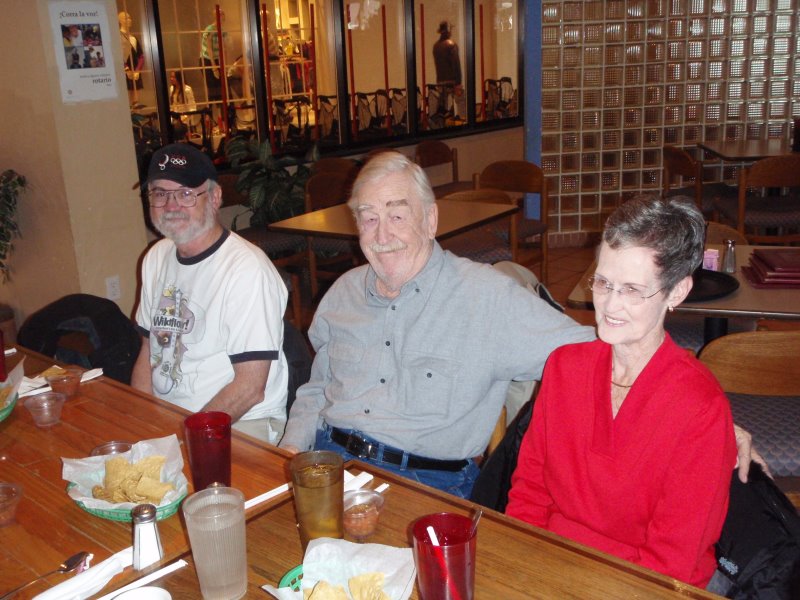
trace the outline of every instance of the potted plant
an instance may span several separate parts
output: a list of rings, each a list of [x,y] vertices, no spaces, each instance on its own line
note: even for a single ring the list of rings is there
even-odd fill
[[[259,143],[256,138],[235,137],[229,141],[226,147],[226,155],[234,172],[239,173],[235,189],[248,198],[247,209],[251,213],[250,224],[254,227],[259,227],[304,213],[305,205],[305,185],[311,173],[308,165],[318,158],[318,150],[315,144],[303,159],[288,156],[274,157],[269,140]],[[231,227],[236,230],[236,217]]]
[[[13,170],[9,169],[0,174],[0,271],[5,282],[9,279],[10,271],[7,260],[13,248],[13,238],[19,236],[20,232],[16,220],[17,203],[20,194],[26,186],[26,179]]]

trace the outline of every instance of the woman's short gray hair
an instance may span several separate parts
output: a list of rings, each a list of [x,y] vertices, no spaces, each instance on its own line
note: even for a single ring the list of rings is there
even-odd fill
[[[373,154],[361,168],[352,188],[352,192],[348,204],[354,211],[357,207],[357,200],[363,186],[367,184],[395,173],[403,173],[408,176],[418,199],[422,202],[424,209],[435,203],[435,197],[429,179],[421,167],[399,152],[385,150]]]
[[[659,278],[663,287],[670,290],[681,280],[695,271],[702,264],[705,234],[705,220],[693,202],[668,199],[663,199],[656,195],[645,194],[634,197],[617,208],[606,221],[602,240],[612,248],[629,247],[643,247],[654,251],[654,261],[660,272]]]

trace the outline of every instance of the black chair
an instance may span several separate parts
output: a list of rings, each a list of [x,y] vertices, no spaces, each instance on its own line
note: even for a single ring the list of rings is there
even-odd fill
[[[303,335],[288,319],[284,318],[284,330],[283,351],[287,361],[288,371],[288,392],[286,409],[287,419],[298,388],[309,380],[313,360],[307,343]]]
[[[130,319],[126,317],[115,303],[107,299],[87,294],[72,294],[55,301],[30,316],[20,329],[17,340],[20,345],[65,363],[76,364],[86,368],[102,368],[105,375],[126,384],[130,383],[132,370],[141,348],[141,337]],[[70,338],[79,343],[69,343]]]

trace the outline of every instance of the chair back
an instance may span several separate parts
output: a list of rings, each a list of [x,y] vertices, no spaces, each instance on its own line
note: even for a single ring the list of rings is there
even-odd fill
[[[421,142],[416,146],[414,159],[417,164],[424,169],[430,167],[450,163],[452,166],[452,181],[458,181],[458,172],[457,149],[451,148],[443,142],[436,140],[426,140]]]
[[[739,232],[745,236],[745,224],[748,188],[769,188],[800,187],[800,152],[784,155],[764,158],[741,170],[739,178],[738,219],[737,223]],[[790,234],[780,234],[774,235],[747,235],[750,241],[756,243],[780,243],[800,241],[800,233]],[[780,211],[780,203],[785,199],[780,196],[769,196],[770,204],[775,204],[776,209]]]
[[[733,227],[713,221],[707,221],[706,236],[705,240],[707,244],[724,244],[726,240],[731,239],[736,243],[742,245],[747,245],[749,240]]]
[[[334,157],[325,157],[317,160],[311,164],[311,171],[312,175],[320,173],[341,172],[346,172],[349,174],[353,174],[357,173],[359,166],[358,162],[350,158]]]
[[[514,200],[504,191],[496,189],[485,188],[476,190],[467,190],[450,193],[441,200],[453,200],[467,202],[482,202],[504,204],[516,204]]]
[[[672,180],[674,176],[679,176],[693,179],[694,183],[695,199],[698,207],[702,210],[703,200],[702,169],[702,162],[696,160],[692,156],[682,149],[668,145],[663,147],[663,179],[662,184],[664,197],[668,195],[671,188]]]
[[[222,190],[222,207],[234,206],[247,204],[247,197],[236,189],[236,184],[238,180],[238,174],[231,172],[227,172],[218,174],[217,183]]]
[[[742,394],[774,396],[800,396],[800,330],[796,331],[756,331],[727,335],[714,340],[704,347],[700,353],[699,358],[714,374],[726,392]]]
[[[547,193],[547,181],[541,168],[534,164],[523,160],[504,160],[491,163],[477,176],[476,188],[493,188],[511,192],[526,193],[538,193],[542,195],[543,201]]]
[[[345,171],[321,172],[314,174],[307,180],[305,190],[305,210],[309,212],[337,205],[346,202],[348,198],[353,179],[353,173]]]

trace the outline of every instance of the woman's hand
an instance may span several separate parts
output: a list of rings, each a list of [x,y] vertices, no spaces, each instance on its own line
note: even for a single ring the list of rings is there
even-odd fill
[[[754,461],[761,465],[768,476],[772,477],[768,465],[752,444],[752,437],[750,433],[734,424],[734,429],[738,454],[737,459],[737,463],[739,479],[744,483],[747,483],[748,474],[751,461]]]

